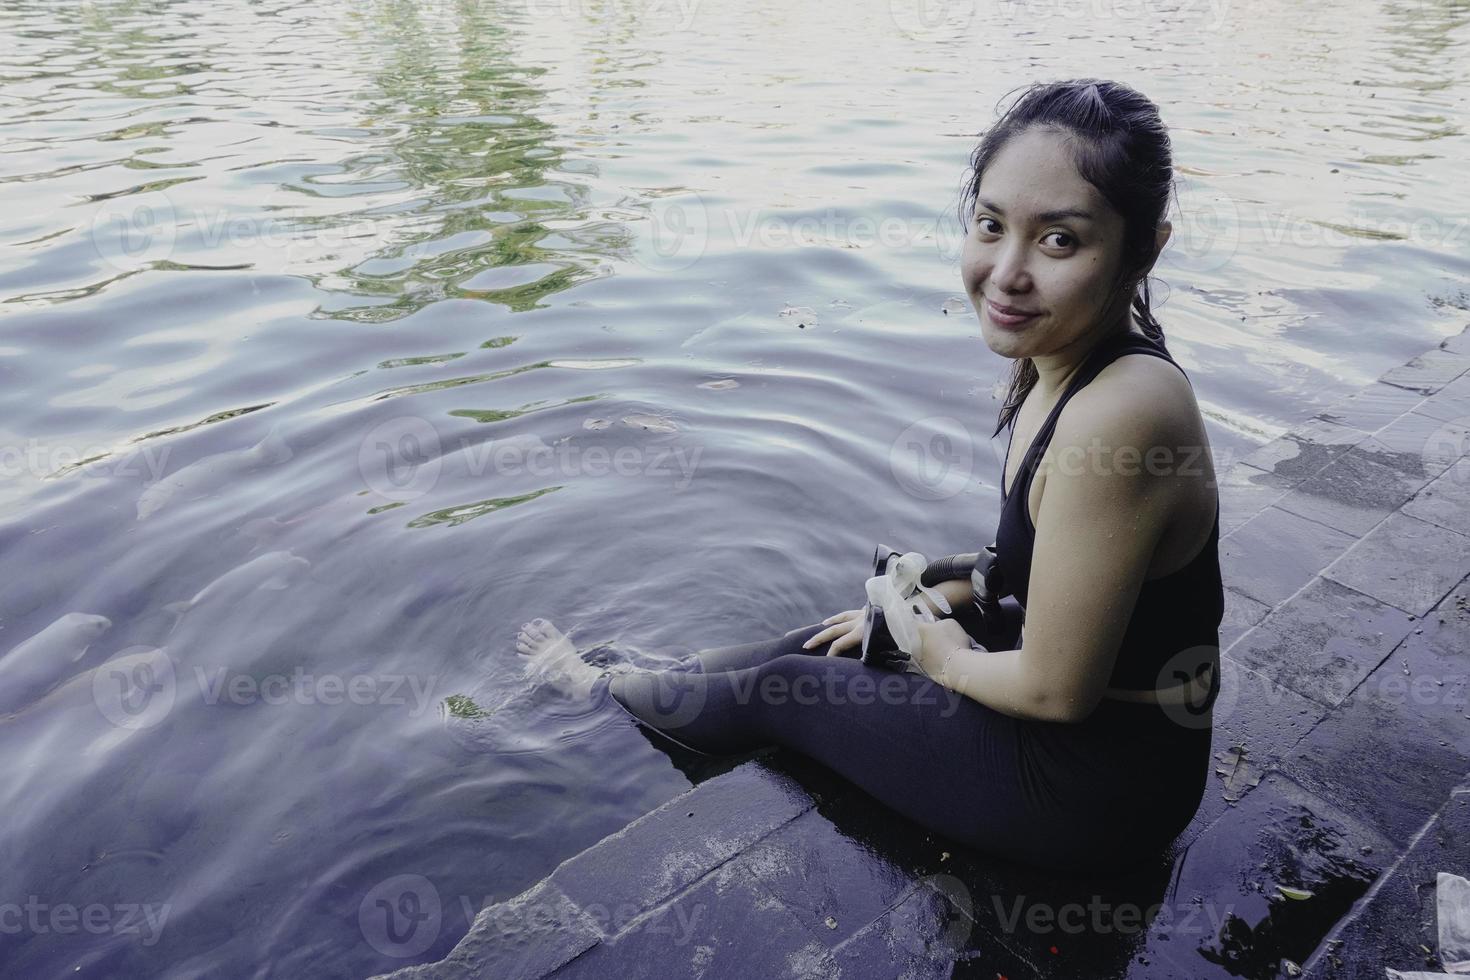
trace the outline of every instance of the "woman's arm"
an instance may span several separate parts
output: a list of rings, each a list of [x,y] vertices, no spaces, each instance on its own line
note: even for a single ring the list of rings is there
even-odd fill
[[[1011,716],[1025,719],[1050,721],[1061,720],[1055,705],[1040,697],[1029,682],[1026,650],[988,651],[970,650],[967,635],[952,620],[920,624],[921,645],[916,660],[920,670],[942,686]]]
[[[1141,465],[1153,447],[1163,449],[1151,459],[1184,460],[1197,458],[1185,450],[1192,430],[1165,375],[1140,373],[1137,382],[1107,390],[1090,385],[1077,393],[1062,416],[1043,458],[1056,461],[1047,467],[1034,544],[1026,614],[1025,650],[972,652],[952,622],[924,625],[919,668],[950,689],[1013,716],[1066,722],[1085,720],[1101,699],[1149,565],[1188,476],[1167,465]],[[1139,403],[1156,407],[1140,413]]]

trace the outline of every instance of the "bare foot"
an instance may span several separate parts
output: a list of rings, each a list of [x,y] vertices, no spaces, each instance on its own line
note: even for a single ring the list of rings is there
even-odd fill
[[[516,646],[518,653],[528,658],[525,667],[525,677],[536,682],[547,682],[568,695],[582,697],[590,695],[594,682],[603,674],[602,670],[584,661],[567,636],[545,618],[536,618],[522,626],[517,635]]]

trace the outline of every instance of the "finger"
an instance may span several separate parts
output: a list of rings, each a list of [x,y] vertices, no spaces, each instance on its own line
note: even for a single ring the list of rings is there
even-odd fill
[[[843,655],[844,651],[851,649],[856,646],[860,645],[863,634],[862,622],[854,622],[847,625],[846,629],[833,640],[829,646],[828,655]]]
[[[837,631],[837,627],[833,627],[820,631],[802,643],[802,649],[810,649],[823,643],[831,635],[835,635]]]
[[[846,622],[864,615],[864,609],[854,609],[840,612],[832,615],[821,621],[824,624],[833,624],[841,622]]]

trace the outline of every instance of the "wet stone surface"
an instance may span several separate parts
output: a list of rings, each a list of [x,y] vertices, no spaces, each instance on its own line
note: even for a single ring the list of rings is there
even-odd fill
[[[1429,729],[1462,754],[1470,758],[1470,580],[1462,582],[1421,620],[1403,643],[1374,674],[1364,688],[1364,693],[1425,722]]]
[[[1470,535],[1470,459],[1461,459],[1425,487],[1402,508],[1403,513],[1460,533]]]
[[[1383,428],[1355,447],[1355,451],[1372,461],[1399,471],[1410,478],[1427,480],[1438,476],[1452,463],[1470,451],[1470,417],[1457,421],[1445,421],[1416,412],[1407,413]]]
[[[1436,897],[1436,881],[1439,871],[1470,878],[1470,786],[1459,787],[1450,797],[1421,838],[1376,887],[1359,910],[1320,949],[1307,965],[1312,976],[1327,980],[1354,980],[1361,977],[1379,977],[1385,966],[1404,971],[1443,971],[1439,957]]]
[[[1378,381],[1363,388],[1319,413],[1319,417],[1331,422],[1368,432],[1375,432],[1420,404],[1426,396],[1419,392]]]
[[[1324,571],[1323,576],[1416,615],[1423,615],[1470,571],[1470,537],[1418,519],[1401,512],[1392,514]]]
[[[1228,651],[1239,638],[1265,617],[1270,610],[1269,606],[1227,586],[1224,592],[1225,605],[1223,618],[1220,627],[1220,642],[1222,650]]]
[[[1226,536],[1282,496],[1293,485],[1293,481],[1258,468],[1241,463],[1230,468],[1219,480],[1218,490],[1220,503],[1220,535]]]
[[[550,975],[560,978],[652,977],[699,976],[714,978],[776,977],[780,976],[837,977],[838,970],[829,950],[783,906],[770,900],[737,863],[719,867],[665,907],[657,909]]]
[[[1218,820],[1181,857],[1173,903],[1189,912],[1170,922],[1160,922],[1150,931],[1150,951],[1195,978],[1227,977],[1274,978],[1281,975],[1282,960],[1303,963],[1347,910],[1363,894],[1391,858],[1391,843],[1350,816],[1279,774],[1272,774],[1226,819]]]
[[[1291,691],[1330,706],[1338,705],[1381,663],[1415,625],[1411,617],[1403,611],[1329,579],[1315,578],[1290,602],[1275,610],[1231,648],[1231,657]]]
[[[1381,382],[1429,394],[1436,392],[1470,368],[1470,356],[1436,348],[1426,352],[1403,365],[1390,370],[1380,377]]]
[[[578,904],[643,911],[655,906],[812,807],[813,801],[796,781],[758,766],[744,766],[704,785],[708,790],[678,806],[675,800],[559,866],[549,878]],[[737,812],[747,815],[743,820],[731,822],[728,815]]]
[[[1406,844],[1470,768],[1466,758],[1436,727],[1404,710],[1404,699],[1370,681],[1321,721],[1283,760],[1280,769],[1323,799],[1331,800],[1400,845]]]
[[[1319,570],[1340,556],[1357,542],[1353,536],[1271,505],[1220,542],[1220,558],[1223,578],[1234,588],[1271,608],[1283,602],[1315,576]]]
[[[1293,485],[1314,475],[1328,464],[1368,437],[1364,431],[1319,418],[1313,418],[1293,431],[1266,444],[1242,459],[1241,463],[1273,474]]]
[[[1222,749],[1240,748],[1248,765],[1245,775],[1260,773],[1286,756],[1330,710],[1327,706],[1285,688],[1268,677],[1238,662],[1232,654],[1222,658],[1222,689],[1214,708],[1216,762]],[[1243,795],[1244,778],[1219,774],[1222,765],[1217,763],[1215,776],[1221,796]]]
[[[1470,423],[1470,376],[1461,376],[1430,397],[1413,411],[1419,414],[1444,421],[1453,421],[1463,426]]]
[[[1412,477],[1398,470],[1373,461],[1356,447],[1304,481],[1275,503],[1277,507],[1348,533],[1360,536],[1367,533],[1385,517],[1410,499],[1428,480],[1427,476]]]

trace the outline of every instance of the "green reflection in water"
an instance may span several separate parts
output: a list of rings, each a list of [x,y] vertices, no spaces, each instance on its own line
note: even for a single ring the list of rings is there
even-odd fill
[[[493,513],[511,506],[533,500],[545,494],[562,489],[562,485],[556,485],[513,497],[493,498],[431,512],[409,521],[406,526],[410,528],[420,528],[444,525],[449,526],[458,526],[478,517]]]
[[[455,352],[438,355],[428,355],[389,359],[379,363],[377,367],[381,369],[389,369],[401,367],[445,363],[464,356],[468,352]]]
[[[347,173],[375,186],[396,180],[411,196],[410,206],[379,217],[386,244],[365,260],[315,280],[377,300],[368,308],[347,306],[330,314],[337,319],[379,323],[403,318],[442,298],[470,298],[503,305],[513,312],[535,309],[550,295],[600,275],[596,251],[569,226],[581,219],[589,197],[585,185],[565,180],[556,130],[534,114],[546,95],[536,83],[546,69],[516,66],[513,6],[466,0],[433,7],[444,16],[433,18],[422,3],[382,0],[355,8],[343,29],[376,55],[370,90],[360,99],[357,126],[378,136],[362,142],[365,152],[344,162]],[[513,288],[480,290],[464,287],[465,281],[486,269],[544,263],[555,270]],[[332,174],[328,184],[311,187],[323,176],[303,178],[302,192],[343,193],[342,174]],[[436,253],[432,243],[473,232],[483,233],[475,245]],[[547,245],[555,222],[557,244],[570,243],[571,249]],[[340,224],[347,216],[340,214],[319,220]],[[393,271],[369,273],[376,265]]]
[[[443,702],[445,709],[450,716],[457,718],[470,720],[487,717],[491,714],[478,706],[474,700],[467,695],[455,694],[446,697]]]
[[[498,372],[447,379],[415,385],[405,386],[386,390],[373,396],[371,400],[382,400],[394,397],[447,389],[464,385],[499,379],[532,370],[552,366],[552,361],[542,361]]]
[[[482,423],[497,422],[515,418],[536,411],[599,400],[607,397],[607,393],[602,393],[554,401],[539,400],[525,404],[518,409],[496,410],[457,409],[449,412],[450,416],[466,418]]]

